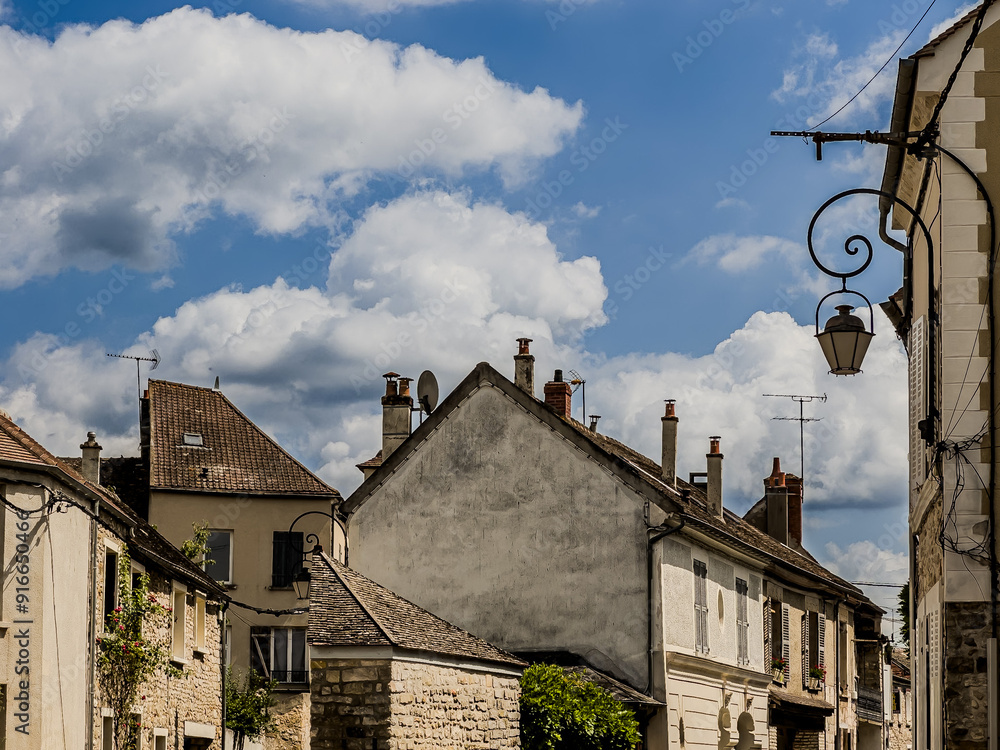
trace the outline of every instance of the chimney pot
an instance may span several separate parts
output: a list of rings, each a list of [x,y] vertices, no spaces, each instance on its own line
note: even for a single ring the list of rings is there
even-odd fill
[[[571,385],[562,380],[562,370],[555,370],[554,379],[544,385],[544,397],[545,403],[553,409],[560,416],[567,419],[571,419],[572,407],[572,390]]]
[[[100,485],[100,467],[102,446],[96,441],[96,433],[90,430],[87,434],[87,441],[80,445],[82,451],[81,472],[84,478],[96,485]]]
[[[722,477],[722,461],[724,457],[719,450],[720,436],[711,436],[710,441],[710,451],[707,455],[707,470],[708,478],[706,492],[708,511],[721,520],[724,516]]]
[[[410,397],[410,383],[412,380],[412,378],[399,378],[399,395],[402,397]]]
[[[672,487],[676,487],[676,467],[678,420],[675,414],[675,402],[672,398],[665,401],[665,416],[661,418],[661,432],[662,436],[661,449],[661,477],[664,483]]]
[[[591,422],[589,428],[593,432],[597,432],[597,424],[602,415],[590,415]]]
[[[528,345],[533,339],[523,338],[517,338],[518,344],[518,354],[514,355],[515,367],[515,385],[534,397],[534,356],[530,354]]]

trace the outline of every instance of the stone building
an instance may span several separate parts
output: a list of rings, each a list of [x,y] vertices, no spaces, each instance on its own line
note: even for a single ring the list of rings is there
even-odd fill
[[[339,493],[305,468],[241,412],[218,388],[206,388],[150,379],[142,406],[142,469],[148,494],[144,496],[146,516],[175,546],[192,537],[192,523],[208,523],[211,564],[205,570],[239,601],[262,609],[289,610],[299,606],[292,583],[313,538],[321,540],[338,558],[344,559],[346,539],[341,526],[332,518],[332,504],[341,499]],[[279,730],[263,742],[267,750],[299,750],[309,737],[309,677],[305,614],[275,616],[242,609],[227,621],[227,652],[235,673],[252,668],[277,681],[275,714]]]
[[[775,490],[773,526],[763,530],[722,506],[723,457],[718,437],[709,440],[706,465],[684,482],[676,468],[678,419],[671,402],[661,422],[663,438],[660,463],[571,418],[571,389],[558,372],[544,387],[544,401],[535,397],[533,363],[527,340],[520,340],[513,383],[486,363],[479,364],[411,435],[409,417],[412,402],[393,373],[388,378],[381,456],[361,465],[367,479],[340,507],[348,519],[352,567],[419,605],[527,660],[537,653],[564,652],[650,698],[645,748],[718,748],[723,741],[785,750],[787,737],[769,737],[769,716],[775,703],[789,712],[816,698],[805,689],[775,685],[765,639],[777,603],[802,604],[801,613],[820,612],[831,622],[846,622],[844,648],[853,653],[853,613],[868,602],[860,591],[821,567],[807,552],[788,543],[787,492]],[[838,714],[840,698],[832,686],[821,700],[818,734],[834,746],[837,729],[855,731],[854,715]],[[828,654],[838,654],[837,627],[827,629]]]
[[[311,653],[312,750],[426,750],[448,748],[455,750],[505,750],[519,748],[519,680],[526,663],[421,609],[322,553],[316,553],[311,568],[310,615],[308,637]]]
[[[54,456],[0,412],[0,486],[4,506],[0,517],[4,580],[0,616],[0,747],[53,750],[104,750],[111,747],[113,718],[104,701],[96,677],[95,642],[106,629],[106,615],[117,606],[121,555],[129,554],[132,574],[143,572],[149,576],[151,594],[173,611],[158,621],[146,622],[146,635],[168,647],[181,677],[156,676],[141,688],[144,696],[131,717],[138,721],[141,747],[150,749],[220,747],[222,702],[220,610],[229,601],[225,591],[126,506],[114,492],[100,485],[99,447],[92,432],[83,446],[82,472]]]
[[[974,9],[910,57],[900,61],[890,128],[897,140],[888,148],[881,189],[911,206],[932,230],[930,247],[919,224],[903,207],[887,200],[882,204],[882,227],[905,232],[903,286],[884,306],[909,354],[910,530],[914,748],[995,748],[1000,734],[1000,687],[997,657],[998,618],[997,507],[998,384],[996,310],[1000,290],[995,286],[996,238],[994,203],[1000,195],[1000,22],[1000,6],[990,5],[966,57],[964,52],[978,21],[980,8]]]
[[[887,750],[912,750],[912,703],[913,699],[909,658],[903,649],[893,649],[890,662],[887,666],[888,673],[885,718],[888,739]]]

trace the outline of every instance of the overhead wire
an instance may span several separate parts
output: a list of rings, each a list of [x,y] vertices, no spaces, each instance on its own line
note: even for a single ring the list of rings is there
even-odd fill
[[[819,123],[807,129],[810,130],[815,130],[831,120],[843,111],[861,95],[868,87],[895,58],[901,49],[914,33],[931,9],[935,4],[937,0],[932,0],[914,26],[889,57],[868,81],[864,84],[865,85],[837,110]]]

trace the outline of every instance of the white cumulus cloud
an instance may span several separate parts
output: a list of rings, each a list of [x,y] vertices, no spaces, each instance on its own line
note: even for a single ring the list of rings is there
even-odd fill
[[[0,26],[0,67],[19,72],[0,80],[0,208],[7,233],[0,237],[0,284],[8,287],[70,267],[94,269],[120,263],[143,269],[168,267],[174,260],[173,238],[216,212],[247,217],[260,232],[280,234],[336,222],[341,199],[354,194],[379,176],[403,183],[435,171],[449,176],[494,169],[506,183],[518,183],[538,161],[557,153],[582,120],[582,104],[570,105],[538,87],[529,93],[496,78],[481,58],[453,61],[418,45],[404,47],[346,32],[307,33],[275,28],[248,15],[214,18],[210,12],[184,7],[138,25],[123,21],[67,28],[52,42]]]

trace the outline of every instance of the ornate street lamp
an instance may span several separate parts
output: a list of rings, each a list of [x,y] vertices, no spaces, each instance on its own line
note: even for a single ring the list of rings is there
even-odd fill
[[[858,195],[876,195],[904,208],[919,226],[928,247],[929,269],[933,269],[933,241],[929,231],[919,214],[907,203],[891,193],[873,188],[856,188],[839,193],[826,201],[815,213],[810,223],[807,236],[808,249],[815,265],[826,274],[841,280],[841,288],[826,295],[820,300],[816,310],[816,337],[829,364],[831,375],[853,375],[861,373],[863,361],[875,332],[872,304],[864,294],[848,288],[847,280],[863,273],[870,265],[874,256],[873,246],[870,240],[862,234],[851,235],[844,243],[844,252],[853,258],[863,252],[859,266],[846,271],[837,271],[826,266],[818,258],[813,245],[813,233],[820,216],[829,206],[842,199]],[[869,320],[867,328],[863,319],[851,314],[855,307],[848,304],[836,305],[838,314],[828,320],[821,332],[819,325],[820,310],[824,302],[832,296],[859,296],[869,308]],[[935,323],[933,279],[930,273],[931,324]],[[905,247],[908,257],[912,258],[912,242]]]
[[[309,600],[311,577],[309,569],[302,565],[293,578],[292,582],[298,600]],[[303,562],[312,555],[324,551],[319,542],[319,537],[315,534],[310,532],[305,537],[305,543],[313,543],[313,548],[308,552],[301,551]],[[310,515],[321,515],[331,519],[336,524],[336,519],[333,514],[322,511],[313,510],[304,512],[293,520],[287,532],[290,537],[295,524],[301,519]]]

